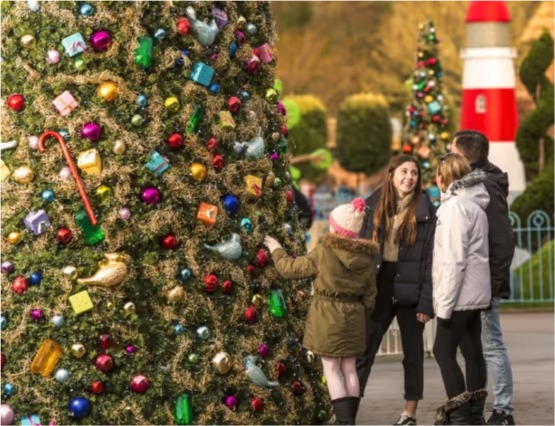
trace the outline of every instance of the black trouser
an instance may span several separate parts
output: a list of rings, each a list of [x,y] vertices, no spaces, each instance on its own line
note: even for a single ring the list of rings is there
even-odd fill
[[[399,325],[404,356],[403,360],[404,374],[405,400],[416,401],[422,399],[423,393],[423,365],[424,359],[423,336],[424,325],[417,320],[415,307],[398,306],[393,304],[393,287],[397,264],[392,262],[383,262],[378,277],[378,292],[374,311],[371,317],[367,317],[367,341],[366,350],[363,356],[357,360],[357,369],[361,390],[362,397],[376,356],[380,347],[382,339],[396,316]]]
[[[438,322],[436,337],[433,351],[440,368],[447,395],[449,399],[468,391],[473,391],[485,388],[487,377],[486,367],[482,351],[481,336],[481,313],[477,310],[469,311],[454,311],[449,322]],[[456,359],[458,346],[460,348],[465,360],[466,382],[461,369]]]

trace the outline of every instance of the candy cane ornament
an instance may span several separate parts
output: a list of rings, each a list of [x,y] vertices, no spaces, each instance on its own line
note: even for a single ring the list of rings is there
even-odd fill
[[[64,156],[71,171],[71,173],[75,181],[80,195],[83,201],[88,216],[93,226],[97,225],[97,220],[94,214],[89,200],[85,191],[83,183],[80,178],[79,174],[68,148],[62,136],[58,133],[54,131],[46,131],[40,136],[38,144],[40,154],[45,153],[45,139],[49,137],[55,138],[59,143],[63,152]]]

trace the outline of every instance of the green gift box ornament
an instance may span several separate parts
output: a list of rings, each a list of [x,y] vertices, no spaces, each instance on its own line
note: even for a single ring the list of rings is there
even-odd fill
[[[134,52],[134,62],[144,68],[148,68],[152,66],[153,46],[153,39],[150,37],[139,37],[138,42],[139,46]]]
[[[271,291],[268,301],[269,311],[271,315],[277,318],[281,318],[286,317],[287,311],[283,294],[281,289],[277,289]]]

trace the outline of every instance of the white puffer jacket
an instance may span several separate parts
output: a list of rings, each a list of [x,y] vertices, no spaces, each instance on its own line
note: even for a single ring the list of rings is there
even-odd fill
[[[475,170],[450,185],[446,192],[442,194],[441,205],[437,212],[437,222],[435,234],[433,258],[433,293],[434,311],[439,318],[449,319],[453,311],[486,309],[490,306],[491,294],[488,241],[488,221],[484,210],[489,202],[489,195],[483,183],[487,175],[482,170]]]

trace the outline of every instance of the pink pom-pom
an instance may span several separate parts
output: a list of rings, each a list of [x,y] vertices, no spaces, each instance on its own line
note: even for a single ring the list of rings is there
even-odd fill
[[[354,199],[352,202],[353,207],[356,212],[364,212],[366,205],[366,204],[363,198],[357,197],[359,198]]]

